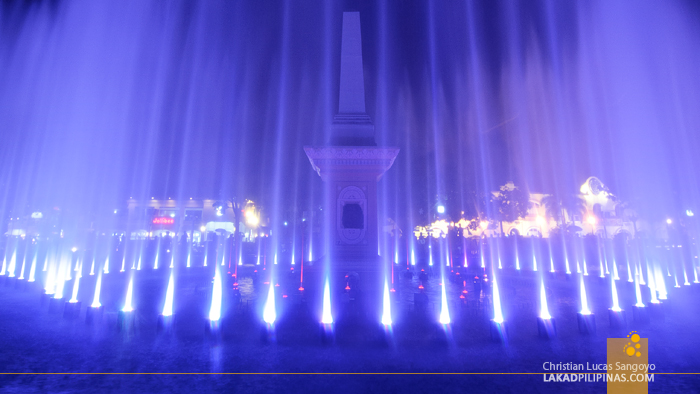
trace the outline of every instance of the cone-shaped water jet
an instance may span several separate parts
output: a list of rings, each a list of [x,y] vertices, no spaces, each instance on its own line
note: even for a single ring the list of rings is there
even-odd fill
[[[133,299],[133,275],[132,275],[129,281],[124,306],[121,311],[124,312],[130,312],[134,311],[132,303]]]
[[[24,280],[24,275],[27,258],[26,253],[25,251],[25,255],[23,259],[22,260],[22,265],[20,271],[20,275],[18,278],[18,280]]]
[[[98,276],[96,283],[95,290],[92,303],[91,306],[93,308],[97,308],[101,307],[100,298],[102,275],[103,274],[99,273]]]
[[[215,275],[213,283],[211,304],[209,314],[209,320],[213,322],[220,320],[221,316],[222,294],[222,283],[221,278],[218,267],[215,270]]]
[[[73,286],[72,295],[70,301],[72,303],[74,303],[78,301],[77,297],[78,293],[80,279],[80,275],[76,275]]]
[[[33,282],[35,281],[35,277],[37,261],[38,250],[37,250],[34,255],[30,269],[29,277],[28,278],[28,282]]]
[[[580,281],[580,289],[581,305],[581,309],[580,313],[583,315],[590,315],[591,313],[588,303],[584,280],[583,276],[581,276]]]
[[[263,321],[270,325],[274,324],[276,317],[275,297],[274,290],[275,286],[271,283],[270,283],[267,300],[266,301],[263,312]]]
[[[448,308],[448,304],[446,294],[446,284],[444,278],[442,278],[441,309],[439,318],[439,322],[444,325],[447,325],[451,323],[451,321]]]
[[[0,276],[2,276],[6,275],[7,271],[7,260],[6,253],[4,253],[3,258],[2,268],[0,271]]]
[[[384,326],[388,326],[392,325],[391,309],[390,302],[390,297],[388,284],[385,280],[385,285],[383,295],[383,310],[382,315],[381,322]]]
[[[161,238],[157,237],[158,241],[156,254],[154,262],[153,269],[158,269],[159,262],[160,258],[160,239]]]
[[[654,281],[655,287],[658,292],[658,300],[667,300],[667,292],[665,280],[661,268],[657,265],[654,270]]]
[[[329,285],[329,281],[327,278],[324,289],[323,300],[322,318],[321,323],[328,325],[333,323],[333,319],[331,311],[331,302]]]
[[[16,248],[12,255],[10,262],[8,266],[8,276],[12,278],[13,277],[15,277],[16,256],[16,255]]]
[[[636,281],[635,282],[635,291],[636,301],[635,306],[638,307],[645,307],[645,306],[642,300],[642,297],[640,285],[638,280]]]
[[[634,280],[631,272],[631,268],[629,263],[629,259],[627,259],[627,270],[628,282],[638,282]]]
[[[165,302],[162,313],[162,316],[172,316],[173,312],[174,290],[174,273],[171,269],[166,294]]]
[[[494,314],[493,321],[500,324],[504,323],[504,318],[501,304],[500,293],[495,275],[494,274],[492,283],[493,289],[493,296]]]
[[[620,308],[618,294],[614,278],[611,278],[612,303],[612,305],[611,310],[615,312],[620,312],[623,310]]]
[[[546,320],[548,320],[552,318],[552,317],[549,312],[547,303],[545,286],[544,284],[544,280],[541,280],[540,299],[540,318]]]

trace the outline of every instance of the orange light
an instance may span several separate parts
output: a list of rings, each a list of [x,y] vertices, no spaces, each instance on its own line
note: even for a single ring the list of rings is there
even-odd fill
[[[305,289],[302,287],[301,287],[297,290],[302,291]]]
[[[286,294],[281,297],[286,298],[288,297],[288,296]]]
[[[419,289],[423,289],[425,288],[421,285],[419,285]]]
[[[275,287],[279,287],[280,286],[278,282],[275,286]]]
[[[395,290],[396,289],[392,288],[391,287],[390,292],[394,293],[392,292],[395,292]]]
[[[350,289],[349,285],[346,285],[345,290],[350,290]]]

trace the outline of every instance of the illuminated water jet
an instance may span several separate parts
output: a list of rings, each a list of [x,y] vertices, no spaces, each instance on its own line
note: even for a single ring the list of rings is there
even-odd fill
[[[627,268],[628,282],[636,282],[633,278],[632,276],[631,269],[629,262],[629,259],[626,260],[627,264]]]
[[[16,254],[16,247],[15,250],[12,255],[10,262],[8,266],[8,271],[9,275],[8,275],[10,278],[15,277]]]
[[[651,298],[650,302],[653,304],[660,304],[660,302],[657,297],[657,293],[655,283],[654,276],[652,272],[651,273],[650,268],[647,264],[647,271],[648,285],[647,285],[650,291]],[[641,283],[641,268],[640,270],[640,285]]]
[[[432,266],[433,264],[432,248],[430,244],[429,246],[429,266]],[[482,262],[483,264],[483,259]]]
[[[683,267],[684,281],[684,285],[686,286],[690,286],[690,284],[688,278],[687,272],[685,266]]]
[[[24,280],[24,275],[26,262],[27,258],[26,253],[25,251],[25,255],[23,259],[22,264],[20,271],[20,275],[18,278],[18,280]]]
[[[552,318],[552,317],[549,312],[547,303],[545,286],[544,284],[544,280],[541,280],[540,299],[540,318],[546,320],[548,320]]]
[[[583,315],[589,315],[592,313],[591,312],[588,305],[587,296],[585,288],[585,285],[583,276],[581,276],[580,281],[580,291],[581,305],[581,309],[580,313]]]
[[[212,299],[209,314],[209,321],[214,322],[219,321],[221,317],[222,293],[222,282],[218,267],[215,271],[212,292]]]
[[[635,306],[638,307],[645,307],[645,306],[642,300],[641,290],[640,285],[638,280],[636,281],[635,282],[635,290],[636,302]]]
[[[385,280],[385,285],[383,295],[383,311],[382,315],[381,322],[384,326],[388,326],[392,325],[390,297],[388,284]]]
[[[6,253],[4,253],[3,258],[2,268],[0,271],[0,276],[2,276],[6,275],[7,271],[7,260]]]
[[[504,323],[504,318],[502,310],[501,300],[500,297],[500,293],[495,275],[494,274],[492,283],[493,289],[493,296],[494,314],[493,321],[499,324]]]
[[[158,267],[160,256],[160,237],[157,237],[158,239],[157,251],[156,254],[153,269],[158,269]]]
[[[76,275],[73,286],[72,295],[70,300],[69,301],[70,303],[74,303],[78,301],[77,298],[79,286],[80,278],[82,278],[78,275]]]
[[[61,299],[63,296],[63,291],[65,283],[65,276],[63,272],[61,272],[63,268],[64,271],[65,269],[65,263],[60,263],[57,271],[57,275],[55,285],[55,289],[54,298],[57,299]],[[67,270],[70,271],[70,269]]]
[[[95,264],[95,256],[93,256],[92,260],[90,274],[88,275],[94,275],[95,271],[94,272]]]
[[[134,311],[132,303],[133,297],[133,274],[131,278],[130,278],[127,290],[124,307],[123,307],[121,311],[124,312],[130,312]]]
[[[268,295],[266,303],[264,307],[263,314],[263,318],[264,322],[270,325],[274,324],[276,319],[275,298],[274,290],[275,286],[271,283],[269,287]]]
[[[91,306],[93,308],[97,308],[101,307],[100,298],[101,286],[102,278],[102,274],[98,274],[93,299]]]
[[[104,274],[108,274],[109,272],[109,251],[108,251],[104,264],[103,268],[103,272]]]
[[[441,310],[439,318],[439,322],[444,325],[450,325],[451,321],[449,313],[447,300],[446,293],[446,284],[444,278],[442,278],[442,282],[441,305]]]
[[[167,288],[165,302],[162,313],[162,316],[166,317],[168,316],[172,316],[173,312],[174,290],[174,272],[171,270]]]
[[[623,310],[620,308],[618,294],[616,286],[615,281],[612,277],[611,280],[612,301],[612,305],[611,310],[615,312],[620,312]]]
[[[614,280],[619,280],[620,278],[618,272],[618,270],[616,262],[614,258],[613,259],[613,274]]]
[[[333,318],[331,312],[331,302],[329,285],[329,281],[327,278],[324,289],[323,301],[322,318],[321,323],[328,325],[333,323]]]
[[[47,271],[46,280],[44,290],[45,290],[45,294],[52,295],[55,293],[55,273],[56,269],[53,267]]]
[[[533,271],[538,271],[537,263],[536,254],[537,253],[533,252]]]
[[[34,282],[35,280],[35,276],[37,261],[38,250],[37,250],[34,255],[30,269],[29,278],[28,277],[28,282]]]
[[[662,272],[660,267],[656,266],[655,273],[654,281],[655,283],[655,287],[658,292],[658,296],[659,300],[667,300],[667,292],[665,280]]]

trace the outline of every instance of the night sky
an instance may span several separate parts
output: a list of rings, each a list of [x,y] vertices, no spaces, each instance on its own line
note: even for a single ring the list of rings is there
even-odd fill
[[[57,205],[97,211],[124,205],[126,197],[223,198],[240,195],[270,205],[276,198],[283,207],[316,205],[322,185],[301,147],[326,142],[337,103],[342,11],[361,11],[367,109],[375,124],[377,144],[401,147],[401,154],[380,183],[380,207],[389,216],[401,216],[410,208],[433,205],[440,195],[463,196],[474,190],[493,190],[510,179],[532,192],[574,193],[587,177],[594,175],[649,217],[679,211],[700,201],[698,157],[700,35],[698,6],[690,1],[473,1],[457,2],[379,1],[106,1],[53,1],[1,2],[0,25],[0,211],[19,212]],[[461,197],[459,209],[469,204]]]

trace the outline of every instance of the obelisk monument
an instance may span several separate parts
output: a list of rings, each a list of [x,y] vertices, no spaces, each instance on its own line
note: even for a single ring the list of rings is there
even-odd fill
[[[366,112],[362,52],[362,45],[359,12],[345,12],[343,16],[340,70],[339,107],[330,129],[331,146],[309,146],[303,147],[313,167],[325,183],[327,195],[330,200],[326,203],[332,212],[327,212],[330,232],[325,258],[329,261],[331,271],[380,272],[382,268],[378,255],[377,181],[392,165],[399,152],[398,147],[377,147],[374,135],[374,125]]]

